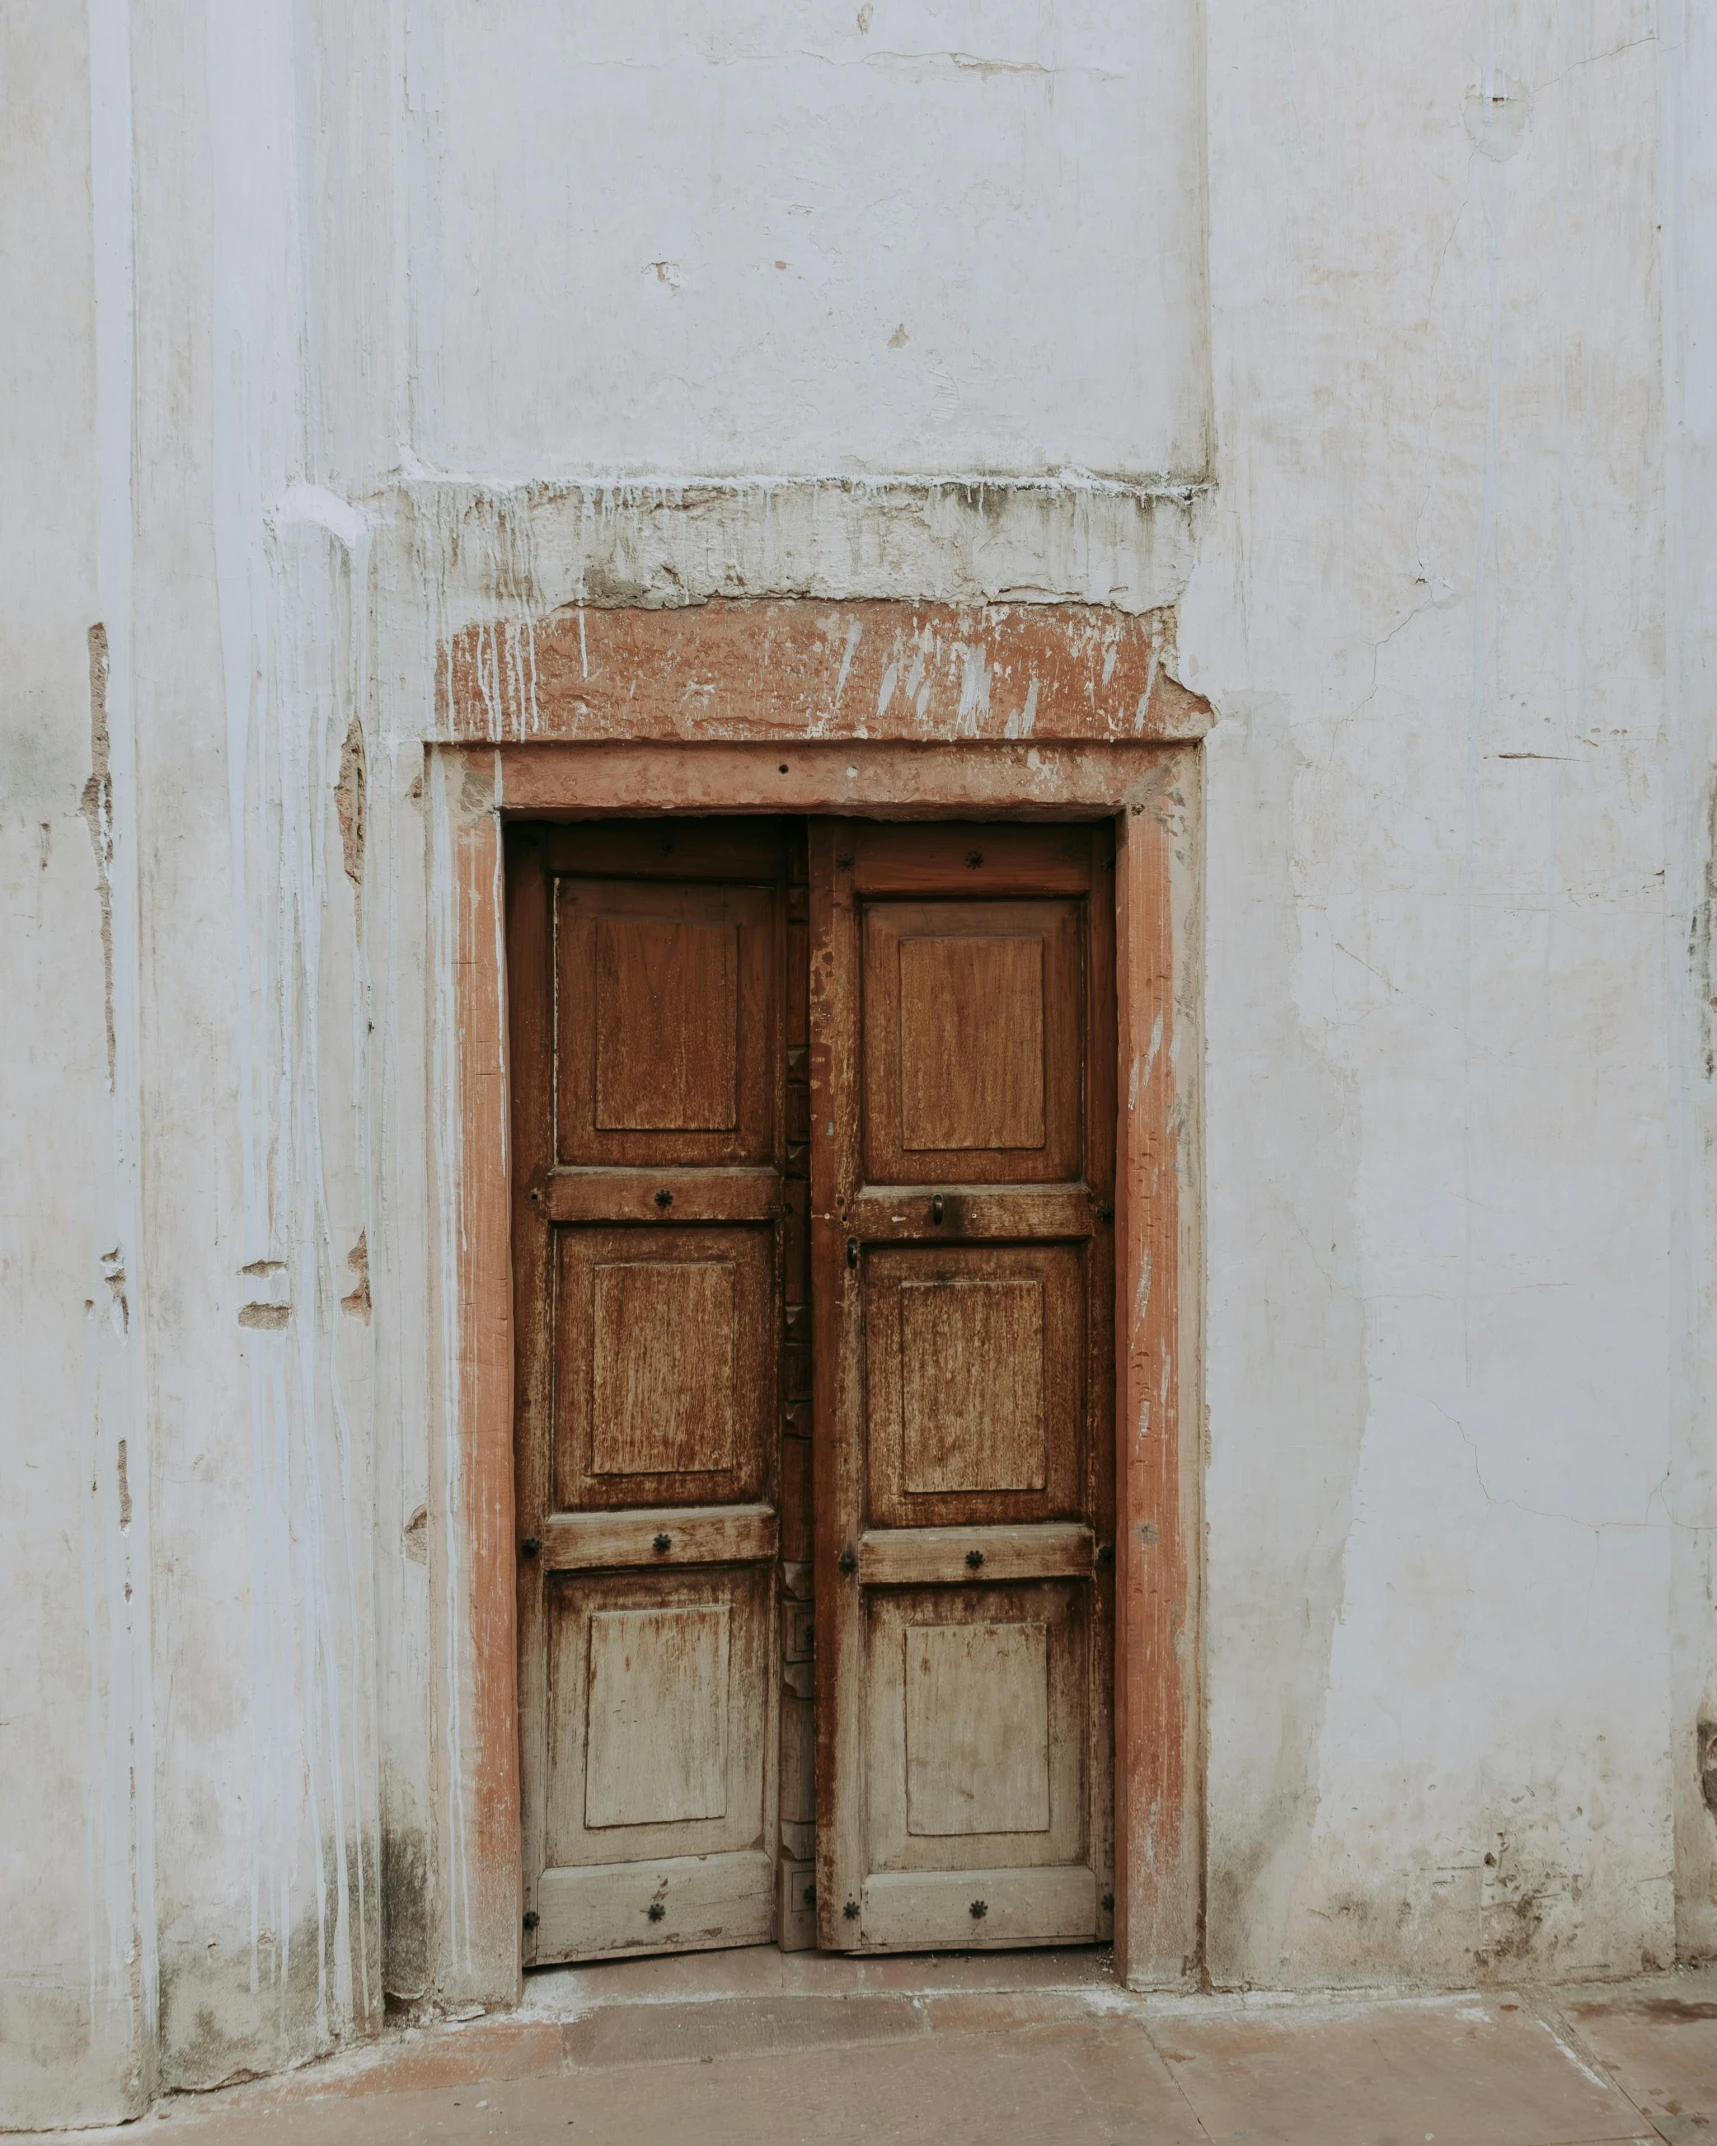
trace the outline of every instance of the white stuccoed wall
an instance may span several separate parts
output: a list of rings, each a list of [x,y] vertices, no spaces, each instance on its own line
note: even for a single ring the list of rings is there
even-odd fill
[[[1212,355],[1220,446],[1202,555],[1181,614],[1185,672],[1224,715],[1209,749],[1210,1961],[1216,1979],[1626,1971],[1673,1956],[1672,1805],[1692,1733],[1672,1707],[1671,1536],[1687,1336],[1675,1022],[1691,981],[1668,876],[1683,879],[1665,678],[1664,437],[1659,299],[1659,47],[1649,6],[1439,8],[1357,18],[1345,7],[1213,5],[1210,9]]]
[[[0,2122],[86,2122],[374,2027],[387,1989],[462,1995],[459,1734],[439,1516],[457,1494],[442,1315],[448,1222],[428,1193],[454,1146],[434,999],[446,890],[423,751],[436,637],[469,616],[640,592],[1029,593],[1180,607],[1181,674],[1214,702],[1206,836],[1208,1957],[1220,1983],[1610,1973],[1717,1947],[1712,1825],[1696,1779],[1696,1718],[1717,1720],[1712,1375],[1710,809],[1717,597],[1712,27],[1636,0],[1429,9],[1328,0],[983,7],[927,1],[573,10],[547,0],[405,0],[369,21],[319,3],[25,0],[0,31],[5,646],[0,785],[11,1169],[1,1237],[11,1419],[0,1533],[14,1613],[0,1624]],[[108,831],[92,843],[89,627],[107,627]],[[1040,480],[1017,496],[921,490],[949,472]]]

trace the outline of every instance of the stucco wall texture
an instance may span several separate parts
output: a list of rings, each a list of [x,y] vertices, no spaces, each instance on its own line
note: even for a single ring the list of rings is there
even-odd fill
[[[1717,1254],[1713,1247],[1713,762],[1717,752],[1717,20],[1681,1],[1089,0],[402,1],[357,11],[318,0],[18,0],[0,16],[0,806],[4,1494],[0,1502],[0,2123],[49,2127],[136,2113],[157,2090],[277,2068],[380,2026],[386,1993],[489,2002],[494,1976],[471,1952],[457,1573],[456,1117],[450,1114],[448,803],[436,756],[439,655],[473,622],[522,628],[564,606],[792,595],[1088,602],[1159,616],[1179,679],[1211,702],[1203,828],[1204,1630],[1205,1971],[1224,1987],[1618,1974],[1717,1951],[1717,1829],[1702,1793],[1700,1721],[1717,1725]]]

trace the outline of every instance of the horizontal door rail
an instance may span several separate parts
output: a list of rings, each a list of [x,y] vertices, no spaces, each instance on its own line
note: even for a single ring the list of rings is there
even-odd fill
[[[767,1561],[776,1558],[779,1538],[779,1518],[775,1507],[766,1505],[729,1505],[627,1510],[554,1515],[545,1521],[537,1552],[546,1570],[587,1570]]]
[[[555,1224],[622,1223],[680,1224],[772,1221],[785,1210],[783,1181],[775,1169],[747,1167],[580,1167],[549,1172],[529,1188],[529,1199]]]
[[[1113,1216],[1081,1184],[1022,1188],[946,1186],[864,1187],[849,1201],[843,1227],[862,1242],[935,1242],[1086,1239]]]
[[[901,1585],[1014,1581],[1067,1577],[1089,1577],[1095,1569],[1098,1548],[1092,1529],[1076,1522],[985,1526],[872,1530],[860,1535],[857,1553],[857,1577],[862,1585]]]

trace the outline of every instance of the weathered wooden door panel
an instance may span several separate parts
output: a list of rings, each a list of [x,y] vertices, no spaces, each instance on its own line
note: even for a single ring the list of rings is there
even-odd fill
[[[759,1942],[773,1934],[777,1909],[779,1431],[782,1355],[785,841],[779,827],[707,823],[518,829],[509,845],[522,1734],[527,1963],[616,1953]]]
[[[828,822],[812,828],[812,1221],[817,1457],[818,1936],[823,1946],[863,1950],[1080,1941],[1109,1934],[1111,1876],[1113,932],[1109,828],[884,827]]]
[[[630,1570],[554,1572],[548,1585],[549,1775],[544,1847],[549,1866],[632,1860],[653,1855],[730,1853],[755,1846],[761,1827],[765,1761],[765,1714],[753,1705],[769,1658],[769,1588],[762,1568],[699,1566],[663,1573]]]
[[[556,1232],[553,1486],[557,1509],[652,1507],[689,1498],[701,1503],[758,1500],[768,1479],[776,1416],[774,1230],[768,1226],[687,1227],[565,1228]]]
[[[863,951],[863,1090],[865,1179],[871,1184],[1038,1182],[1082,1177],[1079,906],[1071,902],[901,903],[866,905]]]

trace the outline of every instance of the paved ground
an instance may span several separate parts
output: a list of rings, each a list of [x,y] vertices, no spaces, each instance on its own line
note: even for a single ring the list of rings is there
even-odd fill
[[[80,2136],[137,2146],[152,2133],[191,2146],[416,2146],[416,2142],[708,2142],[708,2146],[881,2146],[1217,2146],[1586,2146],[1625,2141],[1717,2144],[1717,1973],[1568,1989],[1367,2000],[1131,1997],[1113,1984],[1104,1954],[1074,1953],[856,1962],[759,1950],[536,1975],[521,2012],[412,2029],[346,2058],[274,2081],[166,2102],[138,2127]]]

